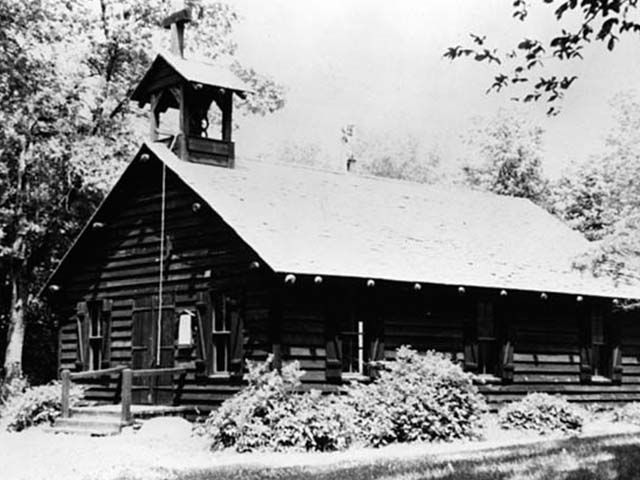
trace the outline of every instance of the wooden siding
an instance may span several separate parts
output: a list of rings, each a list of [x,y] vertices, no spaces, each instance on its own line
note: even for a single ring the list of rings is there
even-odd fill
[[[160,164],[153,159],[154,165],[142,164],[119,185],[96,219],[105,226],[91,230],[66,262],[59,276],[63,295],[56,303],[58,315],[62,318],[59,339],[59,367],[74,370],[77,354],[77,330],[75,316],[76,302],[106,298],[113,301],[111,320],[111,365],[131,365],[132,309],[135,298],[158,294],[161,192]],[[213,211],[175,176],[167,171],[166,206],[166,248],[164,292],[175,296],[176,313],[185,309],[195,310],[198,293],[214,289],[224,291],[227,285],[244,285],[244,312],[247,335],[247,358],[264,359],[269,348],[266,338],[266,320],[268,316],[267,289],[263,286],[269,275],[263,268],[250,274],[249,266],[257,257]],[[209,409],[240,388],[223,379],[195,377],[194,362],[189,362],[190,368],[181,398],[183,403]],[[95,382],[89,393],[90,399],[112,401],[116,391],[116,377]],[[201,205],[196,213],[192,206],[196,202]]]
[[[514,371],[512,383],[490,382],[479,386],[493,404],[516,399],[531,391],[557,392],[581,402],[616,402],[640,400],[640,327],[633,314],[621,315],[623,376],[621,385],[602,383],[580,383],[580,349],[584,333],[574,295],[550,295],[546,301],[534,292],[509,292],[506,300],[497,290],[468,288],[462,295],[455,286],[424,285],[417,291],[410,285],[379,281],[369,288],[364,279],[326,278],[318,284],[313,277],[300,275],[294,284],[285,284],[283,275],[275,275],[220,217],[174,175],[167,171],[166,208],[166,248],[164,292],[174,298],[176,313],[184,309],[195,310],[201,292],[241,290],[245,360],[264,360],[279,344],[284,361],[297,360],[306,372],[303,380],[308,387],[334,391],[336,385],[327,381],[327,339],[330,323],[347,313],[364,322],[365,332],[374,325],[382,325],[385,358],[392,358],[397,347],[408,344],[421,351],[432,349],[444,352],[462,363],[466,327],[476,314],[478,301],[499,305],[514,345]],[[90,230],[65,263],[56,281],[61,285],[61,295],[56,301],[57,315],[62,319],[59,338],[59,368],[76,369],[78,339],[75,312],[78,301],[111,300],[110,365],[131,365],[132,313],[135,299],[158,294],[161,188],[160,163],[152,159],[131,171],[106,202],[96,220],[104,226]],[[180,402],[207,411],[240,389],[240,383],[228,377],[196,375],[193,355]],[[94,382],[89,394],[91,399],[113,401],[117,391],[116,377]],[[587,307],[611,300],[592,301]],[[248,268],[256,260],[259,268]]]

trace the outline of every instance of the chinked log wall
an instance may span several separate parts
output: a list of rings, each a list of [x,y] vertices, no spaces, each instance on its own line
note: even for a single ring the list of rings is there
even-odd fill
[[[622,330],[623,375],[621,384],[602,382],[581,383],[580,373],[581,363],[580,351],[585,333],[585,323],[580,318],[575,295],[549,295],[545,301],[535,292],[508,292],[508,302],[494,289],[468,289],[464,295],[459,294],[456,287],[430,286],[424,285],[421,290],[377,282],[372,298],[376,298],[376,306],[357,301],[358,293],[351,297],[356,299],[356,318],[369,323],[374,315],[380,315],[384,322],[385,357],[390,360],[400,345],[411,345],[418,350],[432,349],[447,353],[462,364],[464,357],[464,324],[474,318],[478,301],[506,304],[506,318],[513,343],[513,379],[511,383],[488,382],[479,386],[492,405],[517,399],[530,392],[538,391],[562,394],[577,402],[602,403],[614,403],[640,400],[640,326],[631,314],[618,314]],[[325,383],[326,352],[323,337],[325,321],[321,302],[312,292],[315,287],[308,278],[287,289],[282,328],[283,355],[285,360],[298,360],[307,373],[303,379],[309,386],[329,390],[336,389]],[[342,281],[342,287],[363,294],[366,289],[365,280],[360,279],[349,282]],[[585,301],[587,311],[599,304],[608,308],[611,299]],[[604,321],[614,321],[610,316]]]
[[[176,310],[195,309],[199,293],[214,287],[244,283],[245,359],[264,360],[274,344],[280,345],[284,360],[298,360],[307,373],[303,379],[307,385],[331,390],[336,388],[326,383],[326,304],[335,300],[329,287],[335,279],[325,279],[323,291],[308,278],[288,287],[274,309],[274,296],[269,290],[271,276],[248,269],[256,256],[231,229],[190,190],[169,172],[167,179],[166,209],[167,257],[164,290],[175,296]],[[112,299],[110,361],[112,366],[131,363],[131,317],[134,297],[157,294],[160,227],[160,176],[158,167],[153,175],[141,171],[133,173],[105,207],[104,226],[93,230],[76,255],[67,262],[70,274],[62,277],[63,302],[58,311],[62,320],[60,336],[60,368],[74,370],[77,357],[77,328],[74,314],[77,302],[93,299]],[[511,400],[531,391],[559,392],[579,401],[619,401],[640,400],[640,327],[631,314],[622,318],[623,376],[621,385],[580,383],[580,329],[575,310],[575,296],[552,295],[544,302],[535,293],[509,293],[511,308],[508,318],[515,328],[514,377],[511,385],[488,384],[481,387],[491,402]],[[340,282],[362,297],[357,302],[356,315],[368,323],[375,313],[383,319],[385,354],[390,359],[398,346],[409,344],[420,350],[435,349],[449,353],[459,361],[463,359],[465,318],[472,316],[478,298],[498,302],[498,291],[480,290],[460,296],[456,287],[424,286],[420,291],[379,282],[374,288],[375,305],[368,304],[362,293],[366,288],[362,279]],[[193,366],[188,371],[181,403],[210,409],[235,392],[239,386],[221,379],[197,378]],[[90,394],[93,399],[112,401],[117,389],[113,379],[93,386]],[[200,210],[194,212],[194,202],[202,203]],[[324,291],[325,299],[317,294]]]
[[[161,192],[161,180],[158,167],[153,175],[140,171],[128,176],[128,184],[121,185],[104,207],[105,216],[97,219],[105,226],[91,230],[74,258],[68,258],[69,276],[62,275],[62,300],[57,309],[61,322],[59,341],[59,368],[74,371],[78,345],[75,312],[77,302],[95,299],[109,299],[113,301],[111,316],[111,365],[131,364],[131,325],[133,302],[136,297],[158,295]],[[260,273],[250,273],[249,266],[256,257],[231,229],[173,174],[168,171],[166,195],[166,250],[164,292],[175,296],[176,311],[195,308],[199,292],[240,282],[248,285],[245,294],[245,329],[251,333],[246,345],[247,358],[264,359],[269,348],[266,328],[268,313],[268,292],[259,278]],[[237,390],[239,386],[211,378],[196,378],[193,366],[188,371],[182,396],[182,403],[209,409]],[[116,375],[109,380],[96,382],[88,394],[93,400],[112,401],[116,392]],[[200,209],[194,212],[194,202],[199,203]]]

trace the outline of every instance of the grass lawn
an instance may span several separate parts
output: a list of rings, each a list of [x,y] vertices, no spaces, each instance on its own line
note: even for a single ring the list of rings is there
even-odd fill
[[[5,480],[58,480],[172,479],[205,480],[301,479],[308,480],[332,479],[351,480],[486,479],[640,479],[640,428],[604,422],[591,424],[580,437],[541,437],[534,434],[502,431],[489,421],[486,440],[482,442],[461,442],[449,444],[423,444],[395,445],[379,449],[356,449],[344,452],[322,453],[241,454],[226,452],[210,453],[205,439],[190,436],[188,429],[165,430],[160,432],[126,431],[120,436],[102,438],[54,435],[37,428],[18,433],[0,433],[0,479]]]

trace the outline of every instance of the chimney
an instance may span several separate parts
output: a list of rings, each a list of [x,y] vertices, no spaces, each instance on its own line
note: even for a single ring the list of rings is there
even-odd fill
[[[357,161],[353,155],[350,155],[346,163],[346,168],[347,172],[351,172],[356,170],[356,167]]]

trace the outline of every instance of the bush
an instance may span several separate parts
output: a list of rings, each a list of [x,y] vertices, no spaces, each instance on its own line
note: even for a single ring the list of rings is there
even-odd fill
[[[346,400],[356,412],[356,427],[365,443],[374,447],[395,442],[449,440],[479,437],[481,430],[481,416],[486,410],[486,403],[473,383],[473,375],[466,373],[442,354],[430,351],[423,355],[408,347],[402,347],[397,350],[396,360],[380,362],[381,371],[378,378],[370,384],[353,383],[346,390]]]
[[[640,403],[636,402],[632,402],[624,405],[613,410],[613,420],[617,422],[621,422],[628,423],[636,425],[640,425]]]
[[[24,393],[24,391],[28,388],[29,384],[28,380],[24,377],[15,377],[8,382],[0,382],[0,416],[2,416],[2,407],[11,400],[11,399]]]
[[[572,405],[565,399],[559,396],[554,396],[542,393],[531,393],[521,400],[505,406],[499,413],[499,423],[503,428],[508,429],[533,430],[543,434],[554,432],[578,432],[582,429],[586,416],[586,411],[579,407]]]
[[[2,417],[2,427],[9,431],[20,431],[28,427],[44,423],[52,424],[61,413],[61,384],[57,380],[48,384],[28,388],[21,393],[13,396],[8,399],[5,405]],[[73,384],[70,393],[70,406],[77,405],[83,397],[84,389]]]
[[[353,428],[348,410],[338,397],[328,396],[321,396],[320,392],[296,393],[303,373],[296,362],[286,365],[278,372],[271,369],[271,356],[265,363],[249,362],[248,386],[233,397],[224,402],[218,410],[212,412],[199,430],[200,433],[212,437],[212,449],[233,448],[239,452],[247,452],[259,450],[279,451],[286,450],[305,450],[328,451],[346,448],[351,442],[353,435]]]

